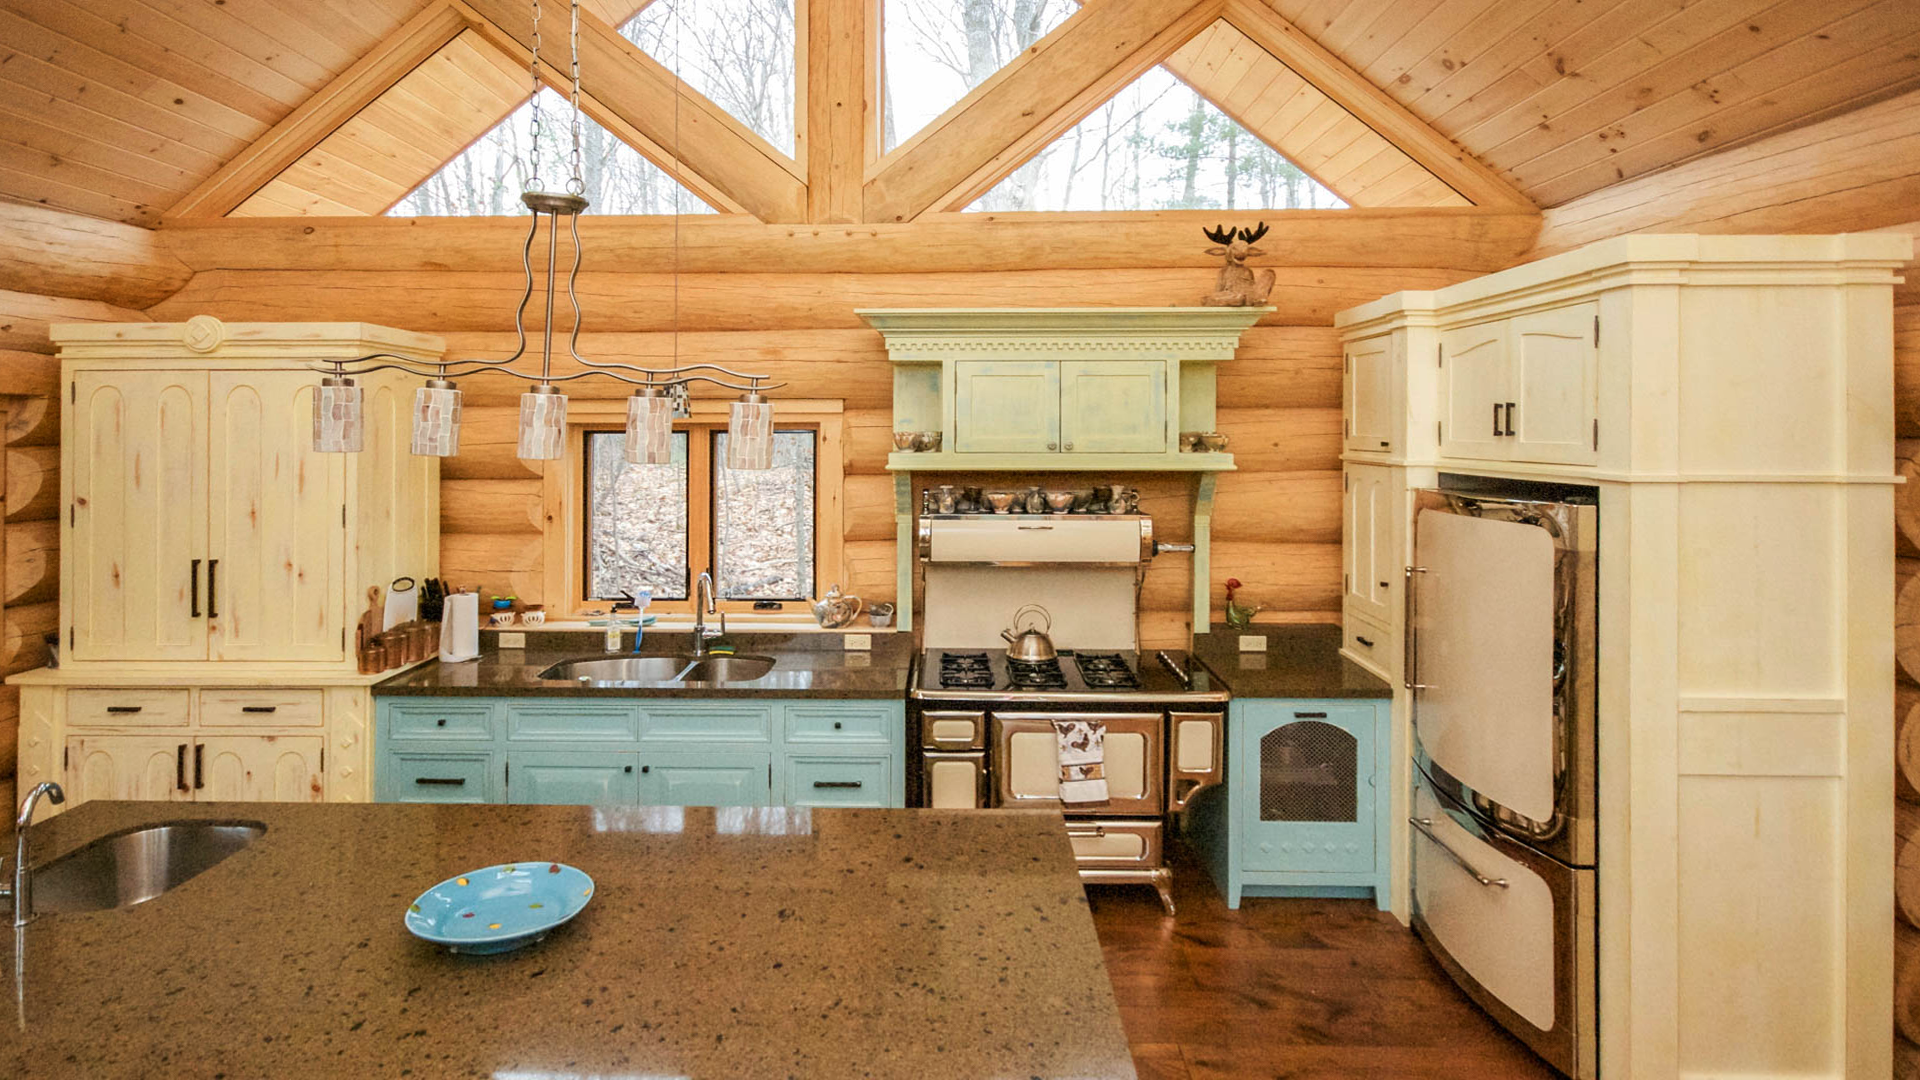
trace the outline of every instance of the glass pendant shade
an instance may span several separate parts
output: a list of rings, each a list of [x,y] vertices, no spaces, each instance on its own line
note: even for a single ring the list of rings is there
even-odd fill
[[[628,400],[624,455],[626,461],[633,464],[671,464],[672,440],[672,401],[666,394],[648,386],[637,391]]]
[[[452,382],[435,378],[416,391],[413,413],[411,453],[421,456],[450,457],[458,455],[462,395]]]
[[[549,384],[539,384],[521,396],[518,432],[518,458],[525,460],[554,460],[564,456],[567,409],[567,396]]]
[[[725,467],[734,470],[765,470],[771,468],[773,452],[774,406],[757,392],[748,392],[730,406]]]
[[[359,453],[364,445],[363,392],[350,377],[323,377],[314,395],[312,436],[314,452],[323,453]]]

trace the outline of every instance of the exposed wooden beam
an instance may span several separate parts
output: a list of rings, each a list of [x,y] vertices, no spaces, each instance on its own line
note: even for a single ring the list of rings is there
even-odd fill
[[[798,165],[710,100],[691,89],[604,20],[587,11],[581,11],[579,40],[582,88],[612,115],[724,195],[725,199],[766,222],[798,222],[805,218],[807,195]],[[531,16],[517,0],[472,0],[471,6],[482,18],[481,33],[516,52],[531,47]]]
[[[191,278],[192,270],[167,250],[154,231],[126,224],[100,220],[43,207],[0,201],[0,288],[87,300],[97,300],[142,309],[176,292]]]
[[[824,274],[918,271],[976,272],[1184,267],[1204,272],[1219,265],[1200,229],[1218,224],[1216,210],[1106,213],[928,214],[912,222],[851,225],[767,225],[743,216],[663,217],[583,216],[579,223],[587,271],[677,267],[688,273],[754,273]],[[229,270],[344,271],[519,271],[524,218],[253,218],[174,224],[154,234],[170,253],[196,272]],[[1259,263],[1272,266],[1429,267],[1486,273],[1519,263],[1535,240],[1540,215],[1476,208],[1264,211],[1271,228]]]
[[[808,169],[808,220],[817,223],[855,223],[863,220],[863,187],[873,110],[879,17],[877,0],[799,0],[804,61],[800,86],[802,123],[799,150]]]
[[[223,217],[256,193],[461,32],[477,23],[477,16],[456,0],[438,0],[409,21],[403,28],[306,101],[165,212],[162,221]]]
[[[1480,206],[1534,209],[1532,202],[1499,174],[1424,122],[1260,0],[1225,0],[1226,20],[1463,196]]]
[[[881,159],[866,186],[865,215],[870,222],[906,221],[930,210],[957,209],[974,199],[1132,80],[1185,43],[1221,14],[1223,0],[1091,0],[1062,24],[969,93],[923,131]]]

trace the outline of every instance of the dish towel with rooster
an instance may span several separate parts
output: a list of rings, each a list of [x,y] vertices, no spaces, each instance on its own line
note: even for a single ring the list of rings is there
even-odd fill
[[[1059,769],[1059,799],[1066,804],[1081,805],[1108,802],[1108,785],[1104,775],[1104,749],[1105,723],[1101,721],[1059,719],[1053,721],[1057,740]]]

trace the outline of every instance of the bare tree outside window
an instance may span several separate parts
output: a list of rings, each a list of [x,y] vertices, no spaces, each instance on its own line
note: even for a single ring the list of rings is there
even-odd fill
[[[793,0],[655,0],[620,28],[620,32],[685,82],[777,148],[792,156],[795,148],[796,86],[795,80],[796,32]]]
[[[913,135],[1079,9],[1075,0],[885,0],[883,14],[883,62],[885,78],[883,112],[883,151],[889,151]]]

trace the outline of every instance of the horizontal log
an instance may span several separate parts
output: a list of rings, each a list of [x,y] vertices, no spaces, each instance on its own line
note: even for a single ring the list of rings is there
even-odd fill
[[[0,395],[55,395],[59,392],[60,361],[48,352],[6,348],[0,348]]]
[[[65,322],[147,322],[147,316],[142,312],[98,301],[45,296],[27,292],[0,290],[0,349],[45,352],[53,351],[48,329],[51,324]]]
[[[1903,1038],[1895,1038],[1893,1049],[1894,1064],[1893,1080],[1920,1080],[1920,1046]]]
[[[1342,473],[1336,469],[1329,471],[1299,472],[1230,472],[1217,477],[1217,496],[1212,519],[1212,536],[1215,542],[1249,541],[1279,543],[1340,544],[1342,537]]]
[[[1223,408],[1216,411],[1216,430],[1229,436],[1228,451],[1233,454],[1237,468],[1243,473],[1286,472],[1338,469],[1342,449],[1343,415],[1337,404],[1332,407],[1302,408]]]
[[[895,538],[894,483],[891,474],[860,474],[844,476],[842,493],[844,522],[843,537],[849,541],[889,540]]]
[[[485,596],[512,594],[527,603],[545,603],[542,558],[544,543],[542,537],[519,534],[443,534],[441,538],[441,576],[454,588],[475,588]]]
[[[585,328],[598,332],[749,330],[862,328],[856,308],[924,306],[933,297],[946,306],[1156,306],[1196,304],[1212,286],[1212,276],[1200,267],[1103,271],[1049,270],[982,273],[806,274],[740,273],[727,274],[593,273],[581,275],[576,292],[586,312]],[[169,322],[204,313],[232,321],[367,321],[434,333],[508,330],[525,285],[518,273],[339,271],[319,275],[309,272],[216,270],[199,273],[183,290],[151,309],[154,318]],[[1435,289],[1475,276],[1464,271],[1424,268],[1282,267],[1270,301],[1276,310],[1262,319],[1264,325],[1330,325],[1334,313],[1402,289]],[[541,325],[536,304],[528,325]],[[563,304],[561,327],[571,325]]]
[[[699,218],[584,216],[579,220],[584,266],[589,271],[636,266],[677,266],[684,273],[885,273],[923,270],[976,271],[1218,266],[1199,230],[1219,224],[1217,211],[1165,211],[1146,214],[935,214],[908,223],[852,225],[767,225],[742,216],[703,216]],[[194,270],[444,270],[519,271],[526,226],[522,218],[305,218],[172,222],[156,234],[160,244]],[[1262,211],[1272,230],[1261,244],[1260,266],[1446,267],[1485,273],[1521,262],[1539,226],[1539,215],[1468,209],[1351,209],[1336,211]]]
[[[1910,1043],[1920,1043],[1920,931],[1902,923],[1895,923],[1894,1011],[1896,1032]]]
[[[875,541],[850,541],[843,544],[843,588],[861,597],[869,605],[880,602],[897,600],[896,544],[891,539]],[[824,593],[835,581],[832,572],[823,567],[828,579],[820,583],[819,591]]]
[[[544,529],[543,481],[528,479],[443,479],[440,486],[441,534],[541,534]]]
[[[1257,327],[1245,333],[1235,359],[1217,367],[1216,401],[1217,409],[1340,408],[1342,403],[1342,358],[1337,332],[1330,327]]]
[[[1896,797],[1920,805],[1920,687],[1896,681],[1894,765]]]
[[[843,468],[848,475],[885,473],[888,456],[892,451],[892,414],[890,406],[883,408],[848,408],[843,414]]]
[[[19,716],[18,698],[19,692],[18,687],[0,687],[0,795],[8,795],[12,790],[12,777],[17,775]],[[15,798],[5,805],[17,806],[19,798]]]
[[[20,396],[4,398],[6,413],[4,431],[4,444],[10,447],[25,446],[58,446],[60,430],[61,396],[55,395]]]
[[[57,596],[59,581],[60,522],[58,518],[9,524],[5,526],[4,604],[8,606],[52,600]]]
[[[58,628],[59,606],[57,600],[7,607],[0,614],[0,621],[4,621],[4,633],[0,638],[0,668],[8,675],[44,666],[49,658],[44,637]]]
[[[95,219],[22,203],[0,203],[0,287],[63,297],[104,301],[143,309],[180,289],[191,276],[193,270],[169,251],[154,231],[126,224]]]
[[[57,446],[13,447],[7,449],[5,465],[5,520],[10,523],[48,519],[58,515],[60,494],[60,452]]]
[[[466,405],[463,401],[459,455],[442,459],[441,476],[443,482],[455,480],[522,479],[542,476],[541,462],[518,459],[518,409],[514,405],[484,407]]]
[[[1277,544],[1243,541],[1212,543],[1210,590],[1212,610],[1217,613],[1224,609],[1225,580],[1236,577],[1244,584],[1236,599],[1245,604],[1257,604],[1273,612],[1314,612],[1337,613],[1341,606],[1341,545],[1337,543],[1307,544]]]
[[[1920,929],[1920,805],[1898,800],[1895,805],[1895,895],[1897,916],[1909,926]]]
[[[1191,614],[1189,610],[1141,611],[1136,624],[1142,650],[1187,649],[1191,644]]]
[[[1920,682],[1920,559],[1896,559],[1895,653],[1899,669],[1909,681]]]
[[[1908,304],[1894,308],[1894,388],[1896,433],[1902,437],[1920,437],[1920,304]],[[1910,268],[1905,272],[1908,278],[1916,277],[1915,271]]]

